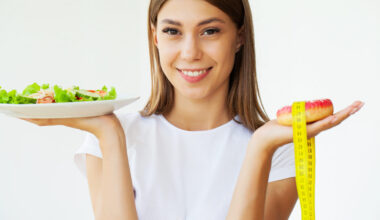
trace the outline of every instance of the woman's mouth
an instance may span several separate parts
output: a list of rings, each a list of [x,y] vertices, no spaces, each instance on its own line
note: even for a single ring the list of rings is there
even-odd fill
[[[177,69],[177,70],[180,74],[186,81],[190,83],[194,83],[198,82],[204,78],[209,73],[212,68],[213,67],[208,67],[210,68],[202,69]]]

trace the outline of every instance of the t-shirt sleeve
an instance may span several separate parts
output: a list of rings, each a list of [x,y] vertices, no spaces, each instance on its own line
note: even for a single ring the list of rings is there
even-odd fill
[[[269,176],[268,182],[284,179],[292,177],[295,177],[295,165],[294,144],[290,143],[285,145],[278,148],[275,152],[272,158],[272,162],[271,169]]]
[[[102,154],[100,149],[99,142],[95,135],[92,134],[87,132],[87,133],[84,140],[82,144],[79,148],[75,153],[74,157],[74,161],[76,165],[82,174],[86,177],[86,154],[89,154],[97,157],[102,158]]]
[[[91,133],[85,131],[86,135],[83,142],[77,150],[74,155],[74,161],[80,172],[87,178],[86,169],[86,154],[92,155],[97,157],[102,158],[102,154],[98,138]],[[133,133],[133,129],[129,126],[131,121],[139,115],[139,113],[131,112],[133,113],[121,114],[116,114],[116,115],[120,122],[123,128],[125,134]],[[131,175],[134,175],[133,168],[135,167],[133,166],[135,155],[135,149],[131,145],[130,141],[133,140],[133,136],[126,136],[127,153],[128,157],[129,164],[131,171]]]

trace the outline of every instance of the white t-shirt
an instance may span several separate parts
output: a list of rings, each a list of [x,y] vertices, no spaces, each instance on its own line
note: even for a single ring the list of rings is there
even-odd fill
[[[250,130],[232,120],[214,129],[199,131],[187,131],[176,127],[169,122],[161,115],[154,115],[144,118],[137,112],[117,115],[124,129],[126,137],[127,151],[131,172],[132,181],[135,192],[135,202],[139,220],[225,220],[237,180],[245,155],[247,146],[252,134]],[[295,169],[293,144],[288,144],[279,148],[273,156],[269,182],[295,176]],[[74,159],[81,172],[86,175],[85,155],[90,154],[101,158],[102,154],[99,147],[99,143],[95,136],[89,133],[84,142],[75,155]]]

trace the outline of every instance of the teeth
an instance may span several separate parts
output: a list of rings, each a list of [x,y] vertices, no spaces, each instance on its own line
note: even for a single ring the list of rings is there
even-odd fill
[[[182,71],[185,75],[195,77],[205,73],[206,71],[207,70],[202,70],[200,71]]]

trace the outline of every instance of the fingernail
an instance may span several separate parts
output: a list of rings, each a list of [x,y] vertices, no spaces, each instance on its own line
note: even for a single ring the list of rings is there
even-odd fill
[[[350,113],[350,115],[351,115],[357,112],[358,110],[358,108],[354,108]]]

